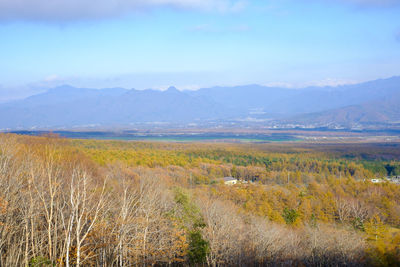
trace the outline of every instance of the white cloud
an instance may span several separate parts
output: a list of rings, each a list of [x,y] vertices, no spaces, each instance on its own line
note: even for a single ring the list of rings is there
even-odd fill
[[[246,1],[240,0],[0,0],[0,20],[26,20],[49,21],[64,21],[87,20],[109,18],[136,12],[143,10],[165,7],[180,9],[222,12],[236,12],[244,7]]]
[[[400,4],[400,0],[335,0],[333,1],[337,1],[348,4],[354,4],[361,7],[391,7]],[[332,1],[332,0],[328,0],[330,1]]]
[[[319,80],[308,83],[307,86],[316,86],[320,87],[327,86],[334,87],[344,85],[348,85],[353,84],[360,83],[360,81],[345,79],[328,78],[320,80]]]
[[[310,81],[287,82],[274,82],[262,83],[262,85],[272,87],[292,88],[293,89],[301,89],[309,87],[335,87],[344,85],[348,85],[355,84],[363,82],[364,81],[359,80],[343,79],[329,78],[325,78],[325,79]]]
[[[55,74],[51,75],[50,75],[44,78],[45,83],[46,82],[50,82],[59,81],[60,79],[61,78],[57,75]]]
[[[392,5],[399,4],[400,2],[399,0],[350,0],[348,1],[353,2],[357,4],[364,5],[381,6],[388,6]]]
[[[346,5],[361,8],[389,8],[397,6],[400,6],[400,0],[303,0],[303,2],[308,3],[306,2],[325,3],[337,3],[342,5]],[[274,5],[270,5],[270,8],[276,8],[276,4]],[[280,0],[276,0],[274,1],[278,1]]]

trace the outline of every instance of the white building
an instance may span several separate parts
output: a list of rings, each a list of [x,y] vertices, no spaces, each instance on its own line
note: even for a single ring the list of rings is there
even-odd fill
[[[233,185],[237,184],[238,180],[236,178],[230,177],[225,177],[223,178],[224,184],[229,185]]]

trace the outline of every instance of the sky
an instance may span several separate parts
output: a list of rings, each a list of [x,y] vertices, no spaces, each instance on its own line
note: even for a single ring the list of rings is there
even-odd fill
[[[142,89],[150,88],[163,89],[173,85],[181,89],[193,89],[221,85],[257,84],[293,87],[312,85],[332,85],[352,83],[400,75],[400,0],[184,0],[0,0],[0,100],[19,96],[63,84],[91,88],[120,87]]]

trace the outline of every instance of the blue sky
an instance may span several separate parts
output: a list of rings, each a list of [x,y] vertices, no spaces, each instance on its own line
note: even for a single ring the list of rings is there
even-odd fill
[[[293,86],[342,84],[400,75],[400,1],[396,0],[277,0],[267,1],[191,0],[78,0],[53,0],[53,6],[50,0],[0,0],[0,90],[11,95],[29,88],[39,89],[67,83],[77,86],[95,87],[162,88],[174,85],[183,90],[218,85],[259,84]]]

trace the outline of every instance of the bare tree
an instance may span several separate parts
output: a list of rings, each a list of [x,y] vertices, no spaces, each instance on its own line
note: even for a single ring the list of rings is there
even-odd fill
[[[229,205],[218,200],[210,200],[206,201],[204,200],[198,203],[201,208],[206,225],[206,226],[203,230],[203,235],[209,241],[210,251],[207,260],[208,265],[212,266],[233,264],[238,263],[242,260],[241,256],[244,248],[243,243],[246,238],[244,228],[244,224],[241,218],[237,215],[235,210]]]
[[[70,207],[70,212],[66,234],[67,238],[66,247],[66,266],[70,266],[70,248],[73,241],[75,241],[76,257],[75,265],[79,266],[85,262],[90,256],[88,254],[84,254],[85,250],[84,243],[88,235],[92,230],[97,221],[98,217],[104,206],[105,198],[105,192],[106,180],[104,180],[103,185],[98,187],[90,182],[94,182],[89,175],[84,171],[79,169],[75,169],[72,174],[71,178],[69,195]]]

